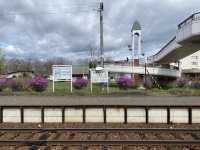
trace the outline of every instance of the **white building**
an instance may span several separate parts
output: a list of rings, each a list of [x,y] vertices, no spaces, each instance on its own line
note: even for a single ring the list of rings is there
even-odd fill
[[[184,58],[180,60],[180,66],[183,74],[187,76],[194,77],[200,77],[200,51],[197,51],[197,52]]]

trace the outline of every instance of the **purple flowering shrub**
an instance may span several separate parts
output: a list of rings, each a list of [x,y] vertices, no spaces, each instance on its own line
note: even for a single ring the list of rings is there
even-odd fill
[[[180,88],[185,87],[187,85],[188,81],[184,78],[178,78],[176,81],[176,86]]]
[[[192,82],[190,87],[196,89],[200,89],[200,82],[198,81],[194,81]]]
[[[154,84],[150,76],[147,76],[146,78],[146,82],[144,77],[143,81],[143,85],[145,86],[145,88],[149,89],[153,88]]]
[[[7,84],[8,87],[13,91],[21,91],[23,88],[23,86],[21,82],[17,82],[17,81],[12,79],[8,79],[6,84]]]
[[[0,81],[0,91],[2,91],[5,87],[6,89],[6,85],[7,79],[6,78],[1,78]]]
[[[31,89],[37,92],[41,92],[45,91],[48,85],[48,80],[47,80],[40,75],[36,75],[31,79],[30,83],[30,87],[33,88]]]
[[[82,89],[82,88],[87,86],[88,82],[86,79],[81,78],[77,78],[74,82],[73,80],[73,87],[76,89]]]
[[[28,81],[27,83],[27,79],[23,79],[20,78],[16,79],[8,79],[7,82],[7,86],[13,91],[21,91],[28,90],[29,86]]]
[[[132,86],[133,82],[132,79],[125,75],[123,76],[122,76],[118,79],[117,83],[119,88],[122,89],[127,89],[127,88]]]

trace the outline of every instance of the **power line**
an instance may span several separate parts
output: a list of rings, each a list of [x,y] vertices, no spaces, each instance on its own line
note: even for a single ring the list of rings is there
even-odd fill
[[[39,11],[34,12],[28,11],[22,11],[24,10],[20,11],[21,10],[17,11],[11,11],[13,10],[9,11],[10,10],[6,11],[2,12],[2,14],[0,11],[0,16],[11,15],[19,15],[38,14],[36,15],[43,14],[57,14],[61,13],[65,14],[78,13],[76,12],[81,13],[86,13],[91,12],[97,8],[98,7],[97,3],[91,4],[81,4],[75,3],[77,4],[71,4],[68,6],[61,6],[59,10],[56,10],[55,8],[55,4],[52,4],[46,7],[48,9],[45,11],[41,11],[37,12]]]

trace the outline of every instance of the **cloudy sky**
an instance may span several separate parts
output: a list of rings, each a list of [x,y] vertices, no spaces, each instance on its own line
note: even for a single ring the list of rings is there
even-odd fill
[[[4,55],[9,58],[13,57],[18,58],[39,58],[43,59],[53,57],[64,57],[73,60],[87,57],[89,54],[89,50],[91,47],[96,48],[100,47],[98,39],[99,35],[99,19],[98,14],[95,10],[98,5],[98,0],[26,0],[0,0],[0,47],[4,49]],[[122,59],[131,54],[127,49],[127,45],[131,43],[130,34],[131,27],[134,21],[137,20],[141,23],[143,36],[143,50],[149,55],[157,51],[174,36],[178,23],[193,13],[200,11],[200,0],[104,0],[104,29],[105,55],[114,57],[116,59]]]

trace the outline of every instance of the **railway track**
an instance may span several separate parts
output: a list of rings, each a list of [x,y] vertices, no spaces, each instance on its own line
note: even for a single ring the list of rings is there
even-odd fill
[[[4,141],[0,141],[0,145],[11,145],[9,146],[16,145],[29,145],[27,146],[36,145],[40,146],[43,145],[117,145],[115,146],[120,145],[170,145],[199,145],[200,147],[200,140],[92,140],[88,141],[74,140],[2,140]]]
[[[174,128],[112,128],[0,128],[0,149],[7,149],[12,147],[13,149],[23,149],[20,147],[27,147],[27,150],[41,150],[42,148],[46,149],[53,149],[53,147],[60,147],[56,149],[64,150],[65,149],[69,149],[68,147],[72,146],[77,147],[74,149],[80,150],[91,149],[88,147],[97,147],[94,149],[105,150],[114,147],[117,149],[123,150],[134,149],[129,147],[146,147],[151,148],[148,146],[155,147],[160,147],[157,149],[164,149],[170,146],[179,146],[181,150],[185,147],[189,147],[190,150],[192,146],[196,149],[200,149],[200,129]]]
[[[0,128],[0,132],[4,131],[9,132],[35,132],[33,131],[42,132],[52,132],[63,131],[67,132],[68,131],[85,132],[103,132],[120,131],[133,132],[137,131],[148,132],[200,132],[200,129],[194,128]]]

